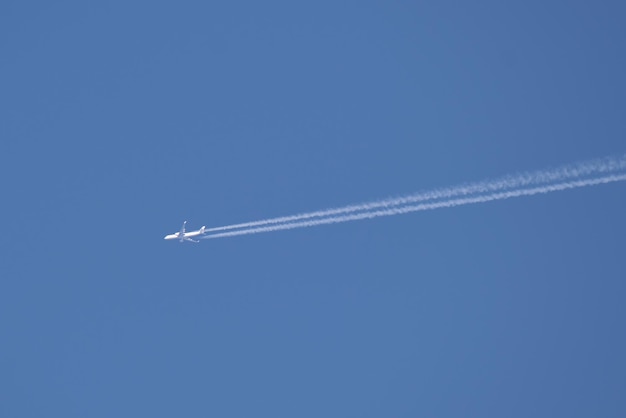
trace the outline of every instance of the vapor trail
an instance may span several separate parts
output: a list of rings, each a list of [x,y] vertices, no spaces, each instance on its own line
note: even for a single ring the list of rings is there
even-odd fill
[[[583,187],[622,181],[626,180],[626,173],[602,176],[604,177],[576,180],[528,188],[522,188],[468,197],[458,198],[414,205],[410,205],[343,215],[305,221],[285,223],[274,225],[219,233],[206,236],[205,239],[211,239],[253,234],[308,227],[382,217],[436,209],[502,200],[516,197],[527,196]]]
[[[206,232],[214,232],[255,227],[274,224],[291,223],[295,221],[373,210],[383,208],[391,208],[415,203],[441,199],[448,199],[458,196],[467,196],[482,193],[498,192],[528,186],[532,186],[571,180],[587,176],[612,173],[626,169],[626,155],[619,157],[608,157],[575,164],[568,165],[557,168],[506,176],[499,179],[482,181],[476,183],[464,184],[454,187],[437,189],[397,198],[390,198],[378,201],[287,216],[273,218],[206,229]]]

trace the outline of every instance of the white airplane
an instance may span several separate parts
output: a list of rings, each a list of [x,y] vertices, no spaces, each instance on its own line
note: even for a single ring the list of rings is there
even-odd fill
[[[166,240],[178,239],[181,242],[188,241],[198,243],[199,241],[193,239],[190,237],[194,237],[205,234],[205,226],[204,226],[198,230],[189,232],[185,232],[185,226],[187,222],[185,220],[179,232],[172,234],[167,235],[163,238]]]

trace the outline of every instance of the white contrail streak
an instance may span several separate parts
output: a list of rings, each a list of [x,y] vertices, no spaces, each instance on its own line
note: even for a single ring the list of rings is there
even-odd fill
[[[382,217],[436,209],[474,204],[525,196],[529,196],[576,188],[622,181],[626,180],[626,173],[602,176],[604,177],[576,180],[528,188],[522,188],[469,197],[465,197],[397,207],[343,215],[305,221],[285,223],[280,224],[219,233],[206,236],[205,239],[221,238],[241,235],[245,235],[308,227]]]
[[[533,186],[550,183],[561,182],[587,176],[612,173],[626,169],[626,155],[619,157],[610,157],[574,164],[552,169],[507,176],[499,179],[461,185],[449,188],[437,189],[406,196],[324,210],[230,225],[206,229],[206,232],[214,232],[255,227],[274,224],[291,223],[295,221],[373,210],[383,208],[389,208],[433,200],[448,199],[458,196],[465,196],[483,193],[489,193],[529,186]]]

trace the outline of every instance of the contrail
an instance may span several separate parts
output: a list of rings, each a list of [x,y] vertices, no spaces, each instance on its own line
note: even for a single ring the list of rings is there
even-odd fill
[[[419,204],[355,213],[297,222],[284,223],[280,224],[219,233],[206,236],[205,239],[211,239],[253,234],[308,227],[382,217],[443,208],[460,206],[506,199],[517,197],[548,193],[552,192],[609,183],[626,180],[626,173],[602,176],[598,178],[575,180],[527,188],[522,188],[469,197],[464,197]]]
[[[619,157],[608,157],[575,164],[568,165],[553,169],[522,173],[503,177],[499,179],[483,181],[475,183],[465,184],[454,187],[437,189],[397,198],[390,198],[378,201],[347,206],[294,215],[273,218],[206,229],[206,232],[214,232],[248,228],[275,224],[290,223],[301,220],[325,217],[358,212],[369,211],[382,208],[389,208],[433,200],[448,199],[458,196],[463,196],[502,191],[524,187],[565,181],[593,175],[612,173],[626,169],[626,155]]]

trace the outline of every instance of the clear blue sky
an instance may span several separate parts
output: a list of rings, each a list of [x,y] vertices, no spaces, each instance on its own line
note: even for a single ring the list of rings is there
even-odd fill
[[[0,184],[2,192],[0,250],[0,416],[7,417],[505,417],[623,417],[626,413],[626,219],[626,185],[620,183],[545,195],[374,220],[181,245],[161,239],[188,219],[190,228],[208,227],[326,208],[626,152],[626,4],[622,1],[314,1],[221,2],[181,1],[4,1],[0,5]]]

